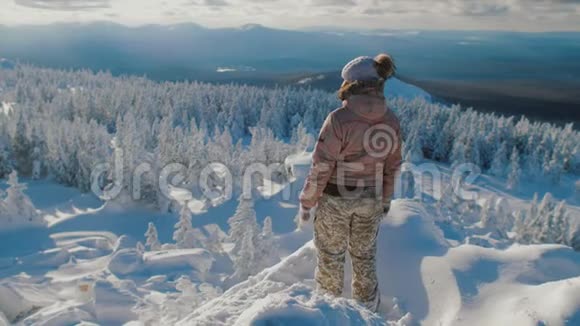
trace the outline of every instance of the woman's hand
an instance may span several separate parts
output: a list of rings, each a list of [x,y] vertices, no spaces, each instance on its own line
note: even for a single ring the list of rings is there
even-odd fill
[[[305,207],[301,205],[299,212],[300,218],[302,222],[306,222],[310,220],[311,216],[311,209]]]
[[[390,202],[386,203],[383,203],[383,212],[385,215],[388,214],[388,213],[390,209]]]

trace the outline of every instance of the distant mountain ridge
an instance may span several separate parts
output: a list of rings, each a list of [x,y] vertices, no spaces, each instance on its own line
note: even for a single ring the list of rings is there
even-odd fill
[[[332,92],[337,91],[342,82],[341,73],[337,71],[330,73],[314,74],[292,79],[291,85],[304,86],[322,89]],[[419,97],[430,101],[432,97],[429,93],[421,88],[395,77],[388,80],[385,89],[385,95],[388,97],[401,97],[407,99],[411,99]]]
[[[143,75],[156,80],[195,80],[220,83],[244,83],[260,86],[293,85],[310,76],[336,71],[354,57],[388,52],[396,59],[399,79],[424,90],[440,101],[508,115],[520,114],[546,121],[580,121],[578,110],[580,103],[576,90],[580,87],[580,61],[575,58],[580,51],[580,32],[544,33],[528,33],[485,31],[433,31],[387,30],[352,31],[336,29],[285,30],[250,24],[244,26],[212,29],[191,23],[129,27],[112,23],[92,23],[88,24],[56,24],[44,26],[0,26],[0,56],[12,60],[50,68],[106,70],[116,75]],[[333,78],[305,83],[309,86],[335,91],[338,86]]]
[[[84,24],[57,24],[42,26],[0,26],[0,56],[52,67],[107,69],[117,74],[147,71],[155,78],[168,79],[162,70],[189,70],[175,78],[178,79],[199,72],[215,71],[219,66],[250,66],[262,73],[301,73],[334,71],[354,57],[389,52],[395,57],[400,73],[411,78],[428,80],[439,79],[468,80],[489,79],[524,79],[544,76],[558,80],[580,80],[580,62],[572,59],[580,50],[580,33],[516,33],[510,32],[375,30],[364,31],[298,30],[275,29],[256,24],[249,24],[236,28],[232,27],[211,29],[192,23],[172,25],[148,25],[129,27],[108,22]],[[538,48],[548,48],[551,50],[538,52]]]

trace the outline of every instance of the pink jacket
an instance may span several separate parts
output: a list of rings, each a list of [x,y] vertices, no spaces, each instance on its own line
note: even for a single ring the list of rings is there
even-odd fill
[[[344,101],[342,107],[330,113],[323,125],[313,155],[311,168],[300,197],[301,205],[308,209],[315,207],[328,183],[339,185],[365,187],[382,187],[382,195],[384,202],[389,202],[393,195],[395,184],[395,176],[401,164],[401,144],[400,125],[397,118],[391,110],[387,108],[385,99],[381,97],[365,95],[355,95]]]

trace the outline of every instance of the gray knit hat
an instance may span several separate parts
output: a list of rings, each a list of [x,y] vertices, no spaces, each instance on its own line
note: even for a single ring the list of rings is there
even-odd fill
[[[346,64],[342,71],[342,77],[345,81],[349,82],[360,81],[375,81],[381,79],[377,71],[376,64],[375,60],[370,57],[358,57]]]

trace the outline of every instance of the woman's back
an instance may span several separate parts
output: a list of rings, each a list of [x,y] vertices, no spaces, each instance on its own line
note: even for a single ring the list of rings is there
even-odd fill
[[[367,95],[354,95],[343,102],[344,106],[331,113],[328,120],[330,124],[336,124],[337,135],[340,142],[330,144],[334,146],[340,146],[336,169],[328,182],[351,186],[361,185],[368,186],[374,186],[383,179],[377,181],[377,174],[376,169],[386,165],[396,163],[400,160],[395,153],[399,144],[400,127],[398,119],[387,106],[384,97]]]

